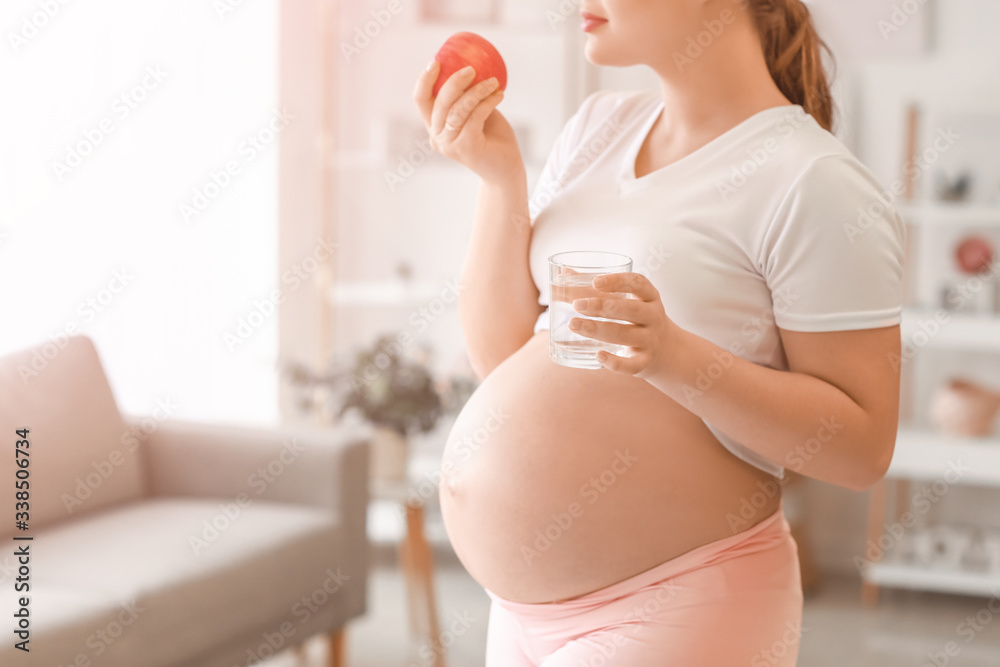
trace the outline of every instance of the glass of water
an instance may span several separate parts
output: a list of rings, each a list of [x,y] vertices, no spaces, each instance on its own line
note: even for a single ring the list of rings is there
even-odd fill
[[[553,254],[548,258],[549,268],[550,304],[549,324],[550,358],[561,365],[584,369],[602,369],[601,365],[596,356],[600,349],[620,356],[627,356],[628,346],[607,343],[577,334],[569,328],[569,322],[574,317],[599,321],[621,321],[601,317],[585,316],[574,309],[572,304],[575,299],[593,297],[613,297],[618,294],[626,298],[636,298],[629,293],[617,293],[601,291],[592,287],[592,282],[596,276],[632,271],[632,259],[619,253],[600,251],[570,251]]]

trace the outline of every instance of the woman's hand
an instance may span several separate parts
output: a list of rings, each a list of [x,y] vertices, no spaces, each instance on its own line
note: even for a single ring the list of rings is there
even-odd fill
[[[632,351],[629,357],[614,355],[602,350],[596,355],[603,367],[616,372],[646,379],[660,376],[669,368],[670,360],[677,351],[681,329],[667,317],[659,292],[642,273],[626,272],[598,276],[592,283],[596,291],[633,294],[635,298],[614,295],[574,300],[571,304],[576,311],[589,317],[602,317],[623,321],[627,323],[597,321],[573,317],[569,324],[571,330],[580,335],[609,343],[629,346]]]
[[[470,87],[475,77],[475,70],[469,66],[451,75],[441,88],[436,98],[432,96],[432,89],[439,73],[440,65],[436,60],[418,78],[413,95],[429,133],[431,146],[437,151],[467,167],[488,182],[504,183],[520,176],[525,169],[513,130],[507,121],[495,108],[503,98],[503,92],[499,90],[496,78],[492,78]]]

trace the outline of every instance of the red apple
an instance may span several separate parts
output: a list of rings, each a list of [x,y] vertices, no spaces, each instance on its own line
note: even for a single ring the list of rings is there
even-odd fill
[[[440,64],[438,77],[433,87],[433,97],[437,95],[442,86],[452,74],[469,65],[475,68],[476,75],[471,85],[496,76],[501,91],[505,90],[507,79],[506,67],[500,54],[490,42],[479,35],[469,32],[458,32],[450,37],[442,46],[434,57]]]
[[[956,248],[956,260],[961,270],[967,274],[974,274],[987,271],[992,263],[994,258],[993,248],[989,241],[980,237],[968,237]]]

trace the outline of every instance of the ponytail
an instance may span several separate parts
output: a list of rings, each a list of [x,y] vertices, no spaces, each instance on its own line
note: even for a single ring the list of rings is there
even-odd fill
[[[828,80],[822,61],[822,51],[831,51],[817,33],[809,10],[801,0],[750,0],[750,7],[754,16],[769,71],[781,92],[794,104],[801,105],[824,129],[833,130],[833,103]]]

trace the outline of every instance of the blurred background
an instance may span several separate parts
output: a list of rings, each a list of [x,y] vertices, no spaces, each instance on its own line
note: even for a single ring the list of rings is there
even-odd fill
[[[562,125],[593,90],[658,87],[649,70],[596,68],[584,60],[575,0],[180,0],[169,3],[115,0],[7,0],[1,10],[0,83],[9,94],[0,114],[0,355],[7,354],[11,397],[32,385],[42,401],[64,386],[31,382],[62,363],[69,379],[91,378],[75,394],[106,382],[114,396],[101,421],[114,442],[166,438],[166,421],[213,426],[170,437],[224,450],[260,433],[297,429],[316,438],[333,428],[373,428],[367,487],[347,494],[336,484],[328,505],[361,521],[368,546],[359,546],[367,607],[332,615],[309,638],[281,634],[281,612],[197,641],[220,664],[326,664],[340,650],[349,665],[481,665],[489,600],[452,554],[436,507],[436,467],[453,418],[477,384],[466,357],[455,301],[477,189],[477,177],[431,151],[410,94],[418,73],[450,34],[467,29],[489,38],[504,56],[510,80],[501,109],[515,128],[533,185]],[[785,490],[809,586],[800,665],[1000,665],[1000,289],[995,251],[1000,245],[1000,4],[992,0],[814,0],[808,4],[835,57],[836,134],[878,177],[908,224],[901,431],[889,480],[863,495],[802,478]],[[213,489],[213,472],[192,473],[180,461],[168,481],[137,477],[132,490],[110,490],[124,472],[95,489],[86,475],[129,468],[100,444],[65,481],[70,489],[82,479],[94,495],[85,512],[158,492],[213,499],[188,520],[214,522],[219,498],[239,498],[242,480]],[[86,639],[110,622],[89,617],[82,592],[77,617],[37,623],[38,639],[79,623],[67,653],[105,664],[214,664],[178,654],[170,661],[109,662]],[[49,532],[84,518],[62,497],[42,522]],[[284,477],[261,497],[286,503],[313,480]],[[352,454],[331,465],[330,479],[351,486]],[[281,458],[278,435],[254,451],[260,465]],[[70,350],[69,337],[91,338],[100,360]],[[227,459],[213,449],[204,459],[223,470]],[[352,394],[349,379],[378,376]],[[236,551],[212,567],[237,568]],[[97,407],[78,413],[95,429]],[[269,524],[243,526],[249,541]],[[898,529],[908,508],[915,523]]]

